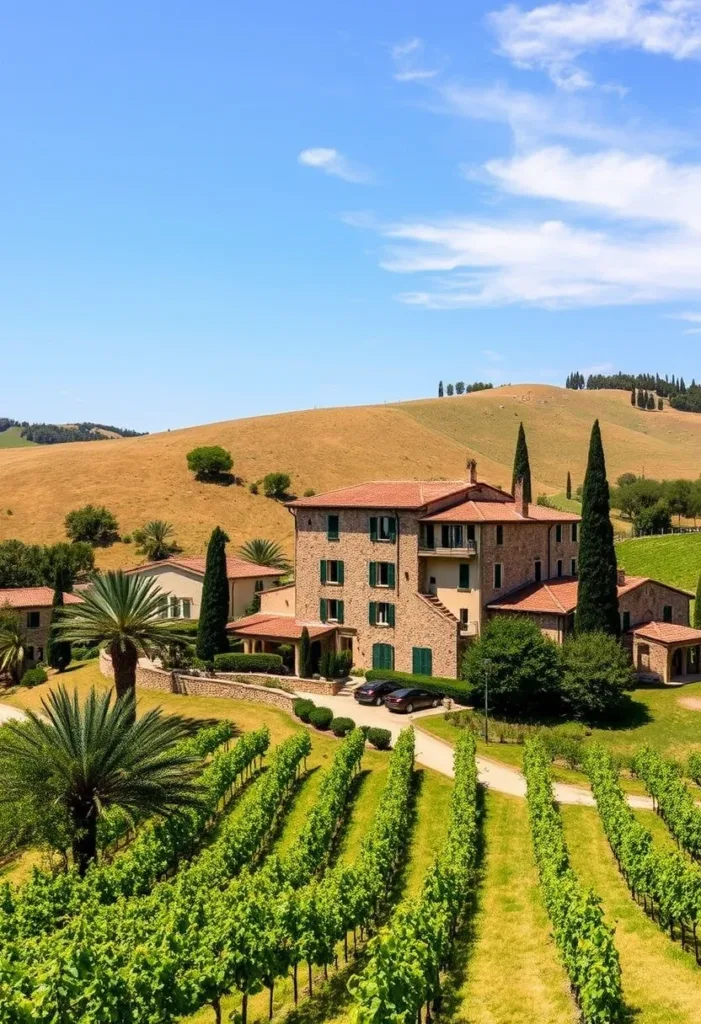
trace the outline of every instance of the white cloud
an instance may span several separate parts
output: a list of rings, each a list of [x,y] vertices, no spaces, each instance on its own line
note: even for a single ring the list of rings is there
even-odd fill
[[[302,151],[297,158],[300,164],[320,170],[324,173],[338,177],[348,182],[364,184],[372,181],[371,171],[361,165],[351,162],[342,154],[335,149],[329,148],[310,148]]]
[[[640,49],[651,54],[666,55],[678,60],[701,58],[701,0],[587,0],[579,3],[553,2],[525,10],[515,3],[491,14],[489,20],[497,35],[501,53],[521,67],[545,70],[556,83],[569,83],[569,87],[589,87],[592,79],[574,63],[582,54],[608,46]]]
[[[414,37],[396,44],[391,49],[391,55],[395,65],[394,80],[401,82],[424,82],[435,78],[438,74],[438,70],[421,66],[424,56],[424,43],[420,38]]]
[[[681,312],[683,313],[671,314],[670,318],[684,321],[692,323],[697,323],[701,324],[701,313],[697,312]]]

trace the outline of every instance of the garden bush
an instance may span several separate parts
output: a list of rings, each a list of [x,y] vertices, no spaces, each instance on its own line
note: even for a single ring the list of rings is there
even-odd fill
[[[67,535],[73,542],[86,542],[94,546],[108,546],[119,539],[118,523],[114,515],[104,506],[97,507],[90,504],[83,507],[69,512],[65,518],[65,527]]]
[[[346,735],[355,728],[355,722],[351,719],[347,717],[335,717],[331,723],[331,731],[337,736],[342,737]]]
[[[47,681],[48,675],[45,669],[40,666],[38,666],[25,671],[21,679],[21,685],[30,688],[43,683]]]
[[[309,723],[319,730],[327,730],[330,726],[334,718],[333,713],[329,708],[323,707],[314,707],[310,713],[309,718]]]
[[[216,671],[229,672],[248,672],[281,673],[283,668],[283,660],[280,655],[260,653],[254,654],[247,654],[226,652],[215,655],[214,660],[214,667]]]
[[[625,701],[625,691],[633,688],[633,677],[630,657],[615,637],[602,633],[592,632],[573,637],[565,642],[562,649],[562,673],[559,685],[560,694],[564,707],[574,718],[588,720],[608,718],[620,711]]]
[[[74,644],[72,647],[72,661],[76,662],[83,661],[92,660],[99,657],[100,649],[98,646],[90,647],[86,647]]]
[[[391,733],[388,729],[376,727],[371,727],[367,734],[367,739],[373,747],[379,750],[386,750],[390,748],[391,742]]]
[[[312,700],[303,698],[299,698],[294,703],[293,707],[294,713],[302,722],[309,723],[310,718],[309,717],[312,711],[316,706]]]
[[[420,687],[443,694],[458,703],[464,705],[472,703],[474,696],[473,688],[468,684],[459,680],[427,676],[390,670],[373,670],[364,671],[365,678],[368,682],[375,679],[390,680],[402,683],[407,687]],[[351,674],[355,675],[357,670],[353,670]]]
[[[283,472],[270,472],[263,479],[263,487],[266,497],[281,500],[287,497],[291,482],[290,476]]]

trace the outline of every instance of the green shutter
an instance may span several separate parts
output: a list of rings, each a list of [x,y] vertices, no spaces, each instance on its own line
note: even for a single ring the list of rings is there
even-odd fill
[[[377,602],[369,602],[369,624],[373,626],[376,625],[377,617]]]
[[[320,581],[322,585],[325,585],[327,581],[327,562],[324,558],[320,562]]]
[[[386,645],[386,655],[387,663],[386,668],[389,670],[394,670],[394,647],[391,645]]]
[[[388,585],[391,590],[395,588],[395,563],[388,563]]]
[[[369,518],[369,528],[370,538],[373,542],[377,541],[377,517],[374,516]]]
[[[339,624],[343,624],[344,620],[344,601],[340,599],[337,603],[337,620]]]
[[[459,589],[464,590],[468,590],[470,587],[470,567],[469,563],[461,563],[459,566]]]
[[[389,519],[389,539],[393,544],[396,540],[396,529],[397,525],[395,516]]]
[[[369,564],[369,584],[372,588],[376,586],[376,563],[372,560]]]
[[[331,541],[335,541],[339,539],[339,519],[338,515],[327,515],[327,539]]]
[[[422,648],[414,647],[412,653],[412,659],[413,673],[419,675],[432,676],[432,652],[431,648]]]
[[[325,623],[327,620],[327,600],[324,598],[320,598],[320,620]]]
[[[372,654],[372,659],[373,669],[386,670],[394,670],[394,649],[392,645],[378,643],[373,645]]]
[[[391,603],[387,605],[388,609],[388,623],[390,627],[395,627],[395,605]]]
[[[341,560],[337,560],[337,571],[338,581],[340,585],[344,585],[344,562]]]

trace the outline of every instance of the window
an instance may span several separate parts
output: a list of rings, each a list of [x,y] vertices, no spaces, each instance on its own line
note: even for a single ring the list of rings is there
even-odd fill
[[[557,577],[559,578],[563,576],[563,560],[558,558],[557,563]]]
[[[27,628],[38,628],[40,625],[40,612],[36,611],[27,611],[26,622]]]
[[[329,514],[327,517],[327,540],[332,541],[339,541],[339,518],[338,514]]]
[[[320,618],[322,622],[331,621],[342,624],[344,620],[344,604],[343,600],[320,598]]]
[[[535,582],[540,582],[542,578],[542,563],[540,559],[536,559],[534,562],[534,576]]]
[[[322,585],[343,585],[344,581],[344,563],[340,560],[327,560],[325,559],[320,561],[320,581]]]
[[[181,617],[185,619],[191,619],[191,599],[181,599]]]
[[[467,628],[469,624],[469,609],[465,608],[461,608],[459,611],[459,619],[461,628]]]
[[[433,522],[428,524],[423,524],[422,529],[422,547],[429,549],[434,549],[435,545],[435,531]]]
[[[391,562],[369,562],[369,585],[372,587],[386,587],[393,590],[395,586],[395,564]]]
[[[261,579],[256,579],[254,585],[254,592],[258,593],[264,590],[264,581]]]
[[[394,670],[394,649],[392,645],[378,643],[373,645],[372,652],[372,661],[373,669]]]
[[[445,548],[460,548],[464,547],[463,530],[463,525],[444,525],[442,527],[442,546]]]
[[[562,524],[556,524],[555,531],[555,540],[558,544],[562,542]]]
[[[571,573],[570,573],[573,577],[577,576],[577,561],[574,557],[572,560],[571,558]]]
[[[571,538],[572,542],[577,543],[578,541],[578,523],[571,523]]]
[[[475,542],[476,537],[475,536],[475,525],[467,525],[467,538],[468,542]]]
[[[666,604],[663,608],[663,621],[668,623],[672,623],[672,606]]]
[[[494,566],[493,580],[494,584],[494,589],[500,589],[502,586],[502,564],[497,562]]]
[[[496,545],[503,545],[503,525],[496,525]]]
[[[394,627],[395,623],[395,608],[394,604],[387,602],[370,602],[369,607],[369,624],[375,626],[381,626]]]
[[[396,538],[396,518],[388,516],[374,516],[369,518],[370,537],[372,541],[395,542]]]
[[[630,629],[631,623],[631,613],[629,610],[622,612],[621,617],[621,628],[622,632],[626,632]]]
[[[432,676],[432,652],[431,648],[414,647],[412,651],[412,670],[414,674],[428,676]]]
[[[469,563],[461,563],[459,566],[459,573],[458,590],[470,590],[470,567]]]

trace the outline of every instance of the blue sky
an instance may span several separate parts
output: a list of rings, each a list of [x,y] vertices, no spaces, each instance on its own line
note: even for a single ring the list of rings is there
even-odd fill
[[[546,5],[491,2],[252,2],[27,3],[0,7],[0,347],[0,415],[65,422],[87,419],[152,430],[311,406],[390,401],[434,394],[438,379],[562,382],[571,369],[643,369],[701,377],[696,355],[701,337],[701,0],[589,0]]]

